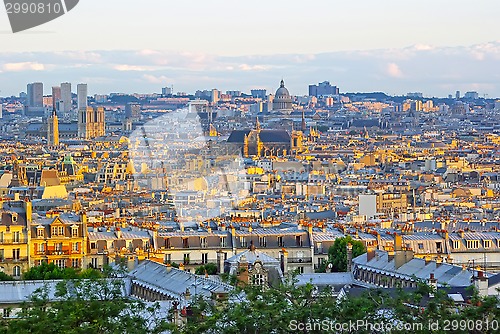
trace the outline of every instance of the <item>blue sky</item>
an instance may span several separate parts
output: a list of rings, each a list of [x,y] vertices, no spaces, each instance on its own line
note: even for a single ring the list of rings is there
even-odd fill
[[[500,96],[500,83],[492,68],[499,65],[498,43],[500,39],[499,0],[466,1],[462,0],[383,0],[333,1],[261,0],[245,1],[215,0],[211,1],[127,0],[80,0],[79,5],[65,16],[47,24],[22,33],[11,34],[5,10],[0,12],[0,95],[15,94],[24,89],[27,81],[44,80],[47,89],[60,81],[88,81],[90,93],[117,91],[132,92],[159,91],[161,86],[173,84],[175,89],[187,91],[212,88],[247,90],[255,86],[275,89],[282,76],[293,93],[305,95],[308,83],[329,80],[350,91],[381,90],[390,93],[402,93],[418,90],[430,95],[446,95],[457,90],[478,90],[491,96]]]

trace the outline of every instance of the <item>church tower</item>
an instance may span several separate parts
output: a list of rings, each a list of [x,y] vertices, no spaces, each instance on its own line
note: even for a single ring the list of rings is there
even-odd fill
[[[59,144],[59,138],[58,119],[57,114],[55,109],[53,109],[53,111],[51,115],[48,120],[47,135],[47,142],[49,146],[58,146]]]

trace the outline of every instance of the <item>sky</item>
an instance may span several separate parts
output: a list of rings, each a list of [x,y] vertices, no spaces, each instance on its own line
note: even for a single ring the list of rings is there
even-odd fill
[[[317,0],[308,1],[288,0],[214,0],[210,1],[138,0],[81,0],[77,7],[58,19],[25,32],[12,34],[5,11],[0,9],[0,96],[13,95],[25,90],[28,82],[43,81],[48,95],[51,86],[67,81],[74,83],[85,82],[89,84],[89,93],[132,92],[161,92],[161,87],[173,85],[175,91],[193,92],[197,89],[248,90],[260,87],[275,91],[282,77],[293,95],[306,95],[308,84],[329,80],[343,91],[382,91],[392,94],[404,94],[411,91],[423,92],[427,96],[445,96],[456,91],[476,90],[491,97],[500,97],[500,75],[496,74],[500,59],[500,22],[497,18],[500,7],[499,0],[466,1],[462,0],[359,0],[347,1]]]

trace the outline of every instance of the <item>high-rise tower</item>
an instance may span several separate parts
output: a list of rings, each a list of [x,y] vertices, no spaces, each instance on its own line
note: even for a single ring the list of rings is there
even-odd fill
[[[58,119],[57,114],[55,108],[48,120],[47,135],[47,139],[49,147],[50,146],[58,146],[59,144],[59,138]]]

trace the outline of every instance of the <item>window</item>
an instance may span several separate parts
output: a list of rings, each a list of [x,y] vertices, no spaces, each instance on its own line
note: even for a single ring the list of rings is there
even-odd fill
[[[299,266],[297,269],[300,274],[303,274],[304,272],[304,267],[303,266]]]
[[[41,244],[37,244],[37,249],[38,253],[39,253],[43,254],[45,251],[45,244],[43,243],[39,243]]]
[[[479,248],[479,241],[477,240],[467,240],[467,248],[471,249],[475,249]]]
[[[14,266],[13,269],[13,275],[14,277],[18,277],[21,276],[21,267],[19,266]]]
[[[78,227],[72,227],[72,237],[78,237],[79,233],[78,232]]]
[[[10,317],[11,309],[7,308],[3,309],[3,316],[4,318],[8,318]]]
[[[296,236],[296,246],[298,247],[302,247],[302,237],[300,236]]]
[[[165,263],[167,264],[171,264],[171,254],[165,254]]]
[[[207,241],[205,237],[200,237],[200,244],[201,248],[207,248]]]
[[[282,236],[278,236],[278,246],[280,247],[284,247],[284,243],[283,238]]]
[[[165,238],[164,241],[164,247],[168,249],[169,248],[171,248],[170,240],[169,238]]]
[[[97,247],[95,242],[91,242],[90,244],[90,248],[92,249],[96,249]]]
[[[95,269],[99,268],[98,267],[98,259],[96,258],[91,258],[91,262],[90,266]]]
[[[259,245],[262,247],[266,247],[266,237],[259,237]]]
[[[183,238],[182,240],[183,244],[183,248],[189,248],[189,239],[187,238]]]
[[[15,243],[19,243],[20,241],[20,233],[19,231],[15,231],[14,233],[13,231],[13,242]]]
[[[220,240],[220,247],[226,247],[226,237],[221,237]]]
[[[247,247],[247,242],[246,237],[240,237],[240,241],[241,247]]]
[[[42,238],[43,238],[45,234],[44,232],[45,232],[43,227],[39,227],[38,229],[37,227],[37,237]]]
[[[4,232],[0,232],[0,242],[3,243],[4,241]]]
[[[0,249],[0,261],[3,261],[4,259],[4,249]]]
[[[75,268],[79,268],[80,266],[80,260],[78,259],[73,259],[71,260],[72,264],[72,267]]]
[[[265,278],[263,274],[254,274],[252,277],[252,281],[253,285],[262,286],[265,284]]]
[[[183,257],[183,261],[184,265],[188,265],[190,261],[190,255],[189,253],[185,253]]]
[[[204,264],[208,263],[208,253],[202,253],[202,264]]]
[[[54,260],[55,267],[56,266],[60,268],[65,268],[66,266],[66,260],[62,259],[58,259]]]
[[[52,235],[55,236],[64,236],[64,226],[54,226],[56,227],[52,227]]]
[[[78,252],[79,250],[79,243],[72,243],[72,251],[74,252]]]
[[[56,243],[55,246],[55,251],[57,252],[61,252],[62,250],[63,244],[61,243]]]
[[[424,248],[424,244],[422,243],[418,243],[418,249],[423,250]]]
[[[20,258],[20,249],[12,249],[13,257],[14,260],[19,260]]]
[[[455,249],[459,249],[460,247],[460,240],[454,240],[453,243],[453,248]]]

